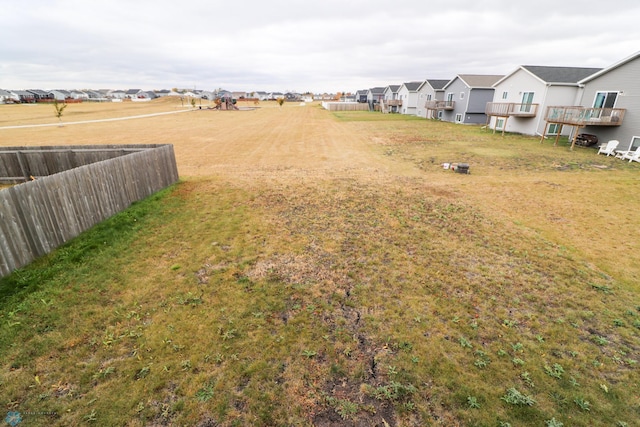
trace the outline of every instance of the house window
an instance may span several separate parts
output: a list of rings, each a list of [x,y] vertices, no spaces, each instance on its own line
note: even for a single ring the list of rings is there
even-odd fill
[[[454,100],[454,93],[448,93],[447,96],[447,101],[451,102],[452,101]]]
[[[464,92],[460,92],[460,99],[464,99],[465,94]]]
[[[520,111],[523,112],[531,112],[532,108],[532,105],[534,94],[533,92],[524,92],[522,98],[522,103],[520,107]]]
[[[547,130],[547,135],[556,135],[560,132],[561,126],[560,128],[560,124],[556,123],[550,123]]]
[[[613,108],[617,100],[618,92],[597,92],[596,95],[593,106],[595,108]]]
[[[458,123],[462,123],[463,119],[462,121],[462,117],[463,115],[459,113],[457,114],[456,114],[455,118],[455,122]]]
[[[496,121],[496,130],[503,130],[504,128],[505,120],[502,118],[498,118]]]
[[[505,100],[508,98],[508,92],[506,91],[505,90],[502,94],[502,99]]]
[[[439,113],[438,114],[437,116],[439,120],[440,118],[440,121],[443,117],[443,111],[441,110],[437,112]]]
[[[432,96],[431,94],[427,94],[427,99],[426,97],[427,101],[429,101],[433,98],[431,98]]]
[[[633,136],[632,139],[631,144],[629,148],[629,150],[636,150],[639,146],[640,148],[640,137],[638,136]]]

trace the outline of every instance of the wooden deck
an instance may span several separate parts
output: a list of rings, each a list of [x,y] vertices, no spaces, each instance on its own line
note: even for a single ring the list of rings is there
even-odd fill
[[[575,106],[568,107],[564,106],[548,106],[544,119],[549,123],[556,123],[565,125],[580,126],[618,126],[622,124],[626,109],[614,108],[590,108]]]
[[[511,117],[532,118],[536,116],[540,104],[506,103],[499,103],[487,102],[485,110],[485,114],[488,116],[507,117]]]
[[[437,101],[427,101],[425,104],[425,108],[429,110],[453,110],[455,106],[455,101],[439,101],[435,100]]]

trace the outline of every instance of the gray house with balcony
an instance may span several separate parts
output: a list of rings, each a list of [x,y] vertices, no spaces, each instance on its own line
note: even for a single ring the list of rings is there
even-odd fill
[[[591,68],[523,65],[504,77],[494,84],[495,91],[493,101],[486,104],[486,114],[489,118],[489,127],[495,131],[510,132],[528,135],[549,135],[568,134],[569,130],[557,124],[550,126],[545,130],[545,111],[548,106],[561,105],[572,105],[576,102],[579,91],[579,81],[601,70],[600,68]]]
[[[492,101],[494,96],[494,90],[493,85],[503,77],[503,75],[459,74],[443,87],[445,105],[438,114],[438,118],[450,122],[468,124],[485,124],[487,120],[485,113],[486,104]]]
[[[580,105],[585,108],[581,126],[575,126],[575,133],[582,132],[596,135],[601,143],[611,140],[619,140],[618,150],[633,150],[640,145],[640,51],[580,81],[582,87]]]
[[[440,107],[444,107],[444,91],[443,89],[450,80],[436,79],[427,79],[422,83],[417,92],[418,96],[417,115],[424,118],[437,118],[438,111],[441,111]]]

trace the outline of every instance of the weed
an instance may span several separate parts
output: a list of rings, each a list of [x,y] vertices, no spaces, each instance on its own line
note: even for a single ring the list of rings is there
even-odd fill
[[[545,423],[546,427],[562,427],[565,425],[561,422],[556,420],[555,417],[553,418],[545,421]]]
[[[513,357],[515,358],[512,358],[512,363],[517,366],[522,366],[526,363],[525,362],[523,359],[517,357]]]
[[[552,377],[557,379],[561,379],[562,378],[562,374],[565,372],[563,368],[560,364],[555,363],[553,366],[545,365],[544,368],[544,372],[548,375]]]
[[[137,380],[146,378],[150,372],[150,366],[144,366],[136,373],[135,378]]]
[[[609,287],[605,285],[591,284],[592,287],[596,290],[608,295],[613,293],[613,290]]]
[[[521,373],[520,377],[525,383],[528,387],[533,388],[536,386],[531,378],[530,373],[525,371],[526,372]]]
[[[480,404],[478,402],[476,397],[472,396],[468,396],[467,399],[467,404],[470,409],[478,409],[480,408]]]
[[[532,397],[521,393],[515,388],[509,388],[504,396],[500,398],[507,403],[512,405],[523,406],[532,406],[537,403]]]
[[[88,414],[83,417],[83,419],[84,421],[89,423],[97,421],[97,415],[95,410],[93,410]]]
[[[202,402],[206,402],[212,398],[214,397],[214,388],[213,384],[209,383],[207,383],[201,388],[196,392],[195,396],[198,401]]]
[[[597,335],[596,335],[592,337],[592,339],[597,345],[602,346],[606,346],[609,342],[605,337]]]
[[[460,345],[464,348],[472,348],[472,344],[464,337],[462,335],[459,339],[459,341]]]
[[[359,410],[359,406],[358,404],[346,399],[340,399],[328,396],[324,398],[326,401],[335,411],[344,420],[349,420],[354,419]]]
[[[317,354],[317,352],[312,350],[304,350],[302,353],[303,356],[310,359],[311,358],[315,357]]]
[[[624,321],[621,319],[614,319],[613,322],[614,326],[619,327],[625,326],[624,325]]]
[[[574,399],[574,403],[583,411],[588,412],[590,411],[590,406],[591,406],[590,402],[585,400],[581,397],[578,397]]]

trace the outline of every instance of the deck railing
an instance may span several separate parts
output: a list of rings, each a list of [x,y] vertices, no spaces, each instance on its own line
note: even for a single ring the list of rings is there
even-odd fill
[[[485,113],[488,116],[492,116],[507,117],[511,116],[518,117],[535,117],[539,106],[539,104],[527,103],[496,103],[490,102],[486,104]]]
[[[432,101],[428,101],[424,104],[426,109],[435,110],[453,110],[455,105],[455,101],[441,101],[436,100]]]
[[[546,111],[545,120],[550,123],[555,123],[579,126],[618,126],[622,124],[626,109],[616,108],[591,108],[576,106],[567,107],[565,106],[549,106]]]
[[[384,103],[388,106],[402,106],[402,100],[396,99],[392,100],[384,100]]]

